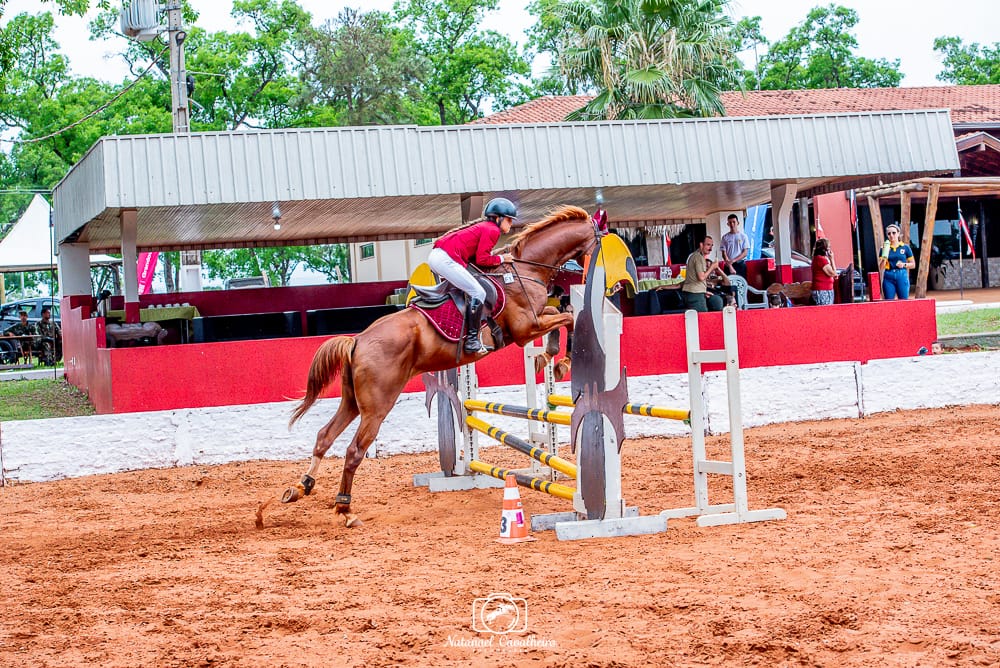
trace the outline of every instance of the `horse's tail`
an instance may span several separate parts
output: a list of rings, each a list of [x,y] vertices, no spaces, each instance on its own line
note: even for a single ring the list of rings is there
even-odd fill
[[[350,373],[350,359],[355,341],[354,337],[338,336],[325,341],[320,347],[315,354],[309,370],[306,394],[293,412],[289,422],[289,428],[306,413],[319,397],[327,386],[333,381],[339,371],[343,370],[344,374]]]

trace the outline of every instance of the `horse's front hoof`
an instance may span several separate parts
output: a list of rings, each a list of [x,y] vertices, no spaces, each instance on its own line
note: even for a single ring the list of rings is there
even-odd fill
[[[542,372],[547,364],[551,361],[552,357],[548,352],[545,352],[540,355],[534,357],[534,365],[535,373],[538,374]]]
[[[344,517],[345,519],[345,527],[350,528],[355,528],[363,526],[364,522],[356,515],[352,513],[345,513]]]
[[[287,488],[281,498],[281,503],[291,503],[297,501],[305,495],[305,488],[300,482],[294,486]]]
[[[553,373],[555,380],[560,381],[564,379],[568,374],[571,368],[571,362],[565,358],[555,365]]]

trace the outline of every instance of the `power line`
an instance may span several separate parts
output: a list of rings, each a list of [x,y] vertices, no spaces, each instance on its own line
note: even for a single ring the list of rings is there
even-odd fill
[[[136,77],[137,78],[133,81],[105,103],[78,120],[56,131],[42,137],[23,140],[11,140],[0,137],[0,142],[4,142],[12,144],[30,144],[40,142],[57,136],[75,127],[88,120],[99,113],[105,110],[137,84],[158,62],[154,59],[146,69]],[[168,47],[164,47],[158,55],[157,53],[157,59],[165,53]]]

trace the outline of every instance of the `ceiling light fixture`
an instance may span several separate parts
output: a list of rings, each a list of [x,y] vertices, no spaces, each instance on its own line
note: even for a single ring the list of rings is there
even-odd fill
[[[280,222],[282,214],[280,208],[279,204],[277,201],[273,203],[272,209],[273,227],[276,231],[281,229],[281,222]]]

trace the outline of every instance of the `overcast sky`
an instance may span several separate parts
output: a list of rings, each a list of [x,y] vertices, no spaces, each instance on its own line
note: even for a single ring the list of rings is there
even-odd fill
[[[853,0],[841,0],[838,4],[856,9],[860,19],[854,33],[859,43],[859,54],[871,58],[900,59],[904,86],[942,85],[934,78],[941,68],[940,57],[932,50],[933,40],[939,36],[958,36],[966,43],[992,44],[1000,40],[996,26],[1000,23],[1000,3],[995,0],[955,0],[954,4],[928,0],[880,2]],[[129,75],[124,65],[108,59],[107,55],[118,49],[118,44],[89,42],[85,20],[57,17],[57,39],[70,60],[75,73],[118,82]],[[783,38],[791,27],[802,22],[810,9],[823,3],[812,0],[732,0],[731,10],[735,17],[758,15],[762,17],[762,29],[771,43]],[[509,34],[515,41],[524,44],[524,31],[534,20],[525,10],[526,0],[500,0],[500,9],[488,17],[483,26]],[[230,16],[231,0],[194,0],[193,4],[201,14],[198,26],[209,31],[233,30],[236,25]],[[334,17],[343,6],[350,6],[389,10],[393,0],[369,0],[346,3],[326,0],[299,0],[299,4],[312,14],[317,24]],[[36,12],[51,8],[52,4],[31,0],[8,0],[4,20],[20,12]],[[745,54],[751,64],[754,55]],[[537,71],[545,63],[535,63]]]

